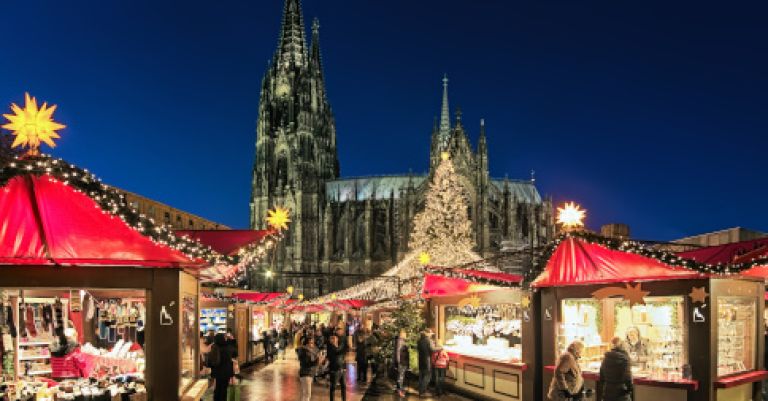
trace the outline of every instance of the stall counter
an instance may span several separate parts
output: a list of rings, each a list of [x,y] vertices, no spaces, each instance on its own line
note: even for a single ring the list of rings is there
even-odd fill
[[[500,362],[449,352],[450,361],[446,374],[446,383],[465,392],[496,400],[505,400],[525,401],[522,390],[523,376],[528,367],[526,363],[510,363]]]

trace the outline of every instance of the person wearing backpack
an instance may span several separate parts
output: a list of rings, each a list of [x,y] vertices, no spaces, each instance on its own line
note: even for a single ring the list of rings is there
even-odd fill
[[[443,341],[439,339],[438,343],[439,349],[433,353],[433,358],[432,360],[436,375],[435,385],[436,389],[436,395],[441,395],[445,394],[443,387],[446,375],[448,364],[450,359],[448,353],[443,348]]]
[[[220,333],[215,335],[214,344],[208,354],[207,366],[211,369],[215,382],[214,394],[213,401],[226,401],[228,388],[231,380],[234,375],[233,358],[232,353],[225,334]]]

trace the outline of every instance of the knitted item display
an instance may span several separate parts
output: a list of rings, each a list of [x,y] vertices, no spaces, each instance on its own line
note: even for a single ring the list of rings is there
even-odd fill
[[[35,325],[34,313],[34,309],[31,305],[27,305],[25,313],[26,313],[26,317],[25,321],[28,334],[32,337],[37,337],[37,331]]]

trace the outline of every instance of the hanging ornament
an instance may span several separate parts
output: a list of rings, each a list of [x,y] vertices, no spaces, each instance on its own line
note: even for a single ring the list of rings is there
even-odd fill
[[[689,295],[693,303],[702,303],[702,304],[706,303],[706,299],[709,295],[706,291],[706,287],[693,287]]]
[[[268,216],[266,217],[266,221],[269,227],[276,230],[280,231],[289,229],[287,224],[291,222],[290,215],[290,211],[286,208],[277,206],[273,209],[268,211]]]

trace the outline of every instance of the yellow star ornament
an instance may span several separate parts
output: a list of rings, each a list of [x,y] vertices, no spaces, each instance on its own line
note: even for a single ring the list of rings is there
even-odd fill
[[[703,304],[706,303],[706,299],[709,295],[706,291],[706,287],[693,287],[691,292],[689,293],[689,297],[690,297],[693,303],[694,303],[698,302]]]
[[[288,229],[288,225],[291,221],[290,216],[290,212],[288,209],[280,207],[276,207],[273,209],[268,211],[266,221],[269,227],[276,230],[280,231]]]
[[[60,138],[56,131],[65,128],[65,125],[55,122],[52,117],[57,105],[48,106],[46,101],[39,108],[36,98],[32,97],[26,92],[24,109],[15,103],[11,104],[11,110],[14,114],[6,114],[2,115],[10,122],[1,127],[11,131],[15,138],[11,147],[25,146],[29,148],[28,155],[35,155],[39,154],[39,148],[41,141],[52,147],[56,146],[53,140]]]
[[[419,263],[424,266],[428,265],[430,263],[431,259],[430,255],[426,252],[421,252],[419,256]]]
[[[531,302],[531,301],[530,297],[526,296],[523,296],[521,300],[521,304],[523,308],[527,308],[530,306]]]

